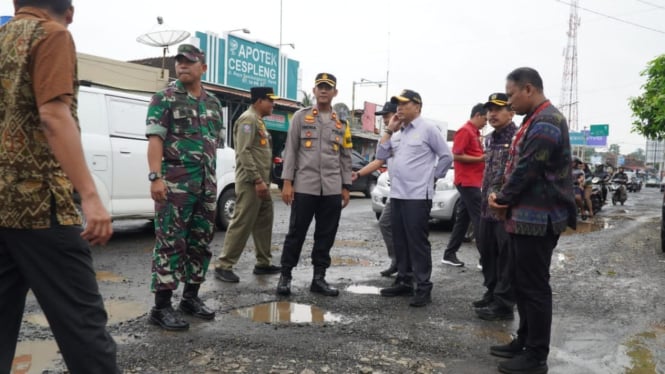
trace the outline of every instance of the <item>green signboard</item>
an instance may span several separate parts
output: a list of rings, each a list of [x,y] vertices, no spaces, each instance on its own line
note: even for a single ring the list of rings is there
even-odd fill
[[[226,81],[226,85],[241,89],[248,90],[252,87],[259,86],[267,86],[272,87],[278,93],[279,69],[279,49],[275,47],[262,43],[249,41],[232,35],[228,35]]]
[[[285,132],[288,131],[290,117],[293,115],[290,113],[278,111],[273,111],[272,115],[263,118],[265,124],[268,129],[272,130],[281,131]]]
[[[608,136],[609,134],[609,125],[607,124],[594,124],[590,125],[590,135],[593,136]]]

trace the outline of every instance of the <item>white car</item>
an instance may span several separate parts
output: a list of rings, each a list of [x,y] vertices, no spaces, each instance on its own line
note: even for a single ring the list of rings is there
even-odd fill
[[[451,166],[445,177],[438,179],[435,184],[434,195],[432,199],[432,208],[430,214],[431,218],[453,223],[455,219],[455,214],[460,197],[459,193],[453,184],[454,178],[454,172]],[[385,205],[389,198],[390,190],[390,180],[387,172],[383,172],[379,177],[376,186],[371,193],[372,204],[372,208],[376,215],[377,219],[379,218]]]

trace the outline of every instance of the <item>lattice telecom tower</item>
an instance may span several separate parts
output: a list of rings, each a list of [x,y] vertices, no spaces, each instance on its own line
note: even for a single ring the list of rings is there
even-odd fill
[[[566,49],[559,107],[561,111],[567,119],[569,127],[572,131],[578,131],[578,94],[577,45],[577,30],[580,25],[580,18],[578,15],[578,0],[571,0],[570,6],[569,28],[567,34],[568,37]]]

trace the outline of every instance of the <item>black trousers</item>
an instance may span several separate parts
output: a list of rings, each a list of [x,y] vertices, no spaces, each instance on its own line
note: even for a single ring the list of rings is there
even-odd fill
[[[541,359],[546,359],[549,353],[552,317],[552,291],[549,283],[551,258],[553,251],[557,244],[559,236],[552,233],[551,224],[545,236],[531,236],[510,234],[510,255],[513,268],[512,282],[520,321],[517,333],[519,339],[524,341],[527,349],[532,351]]]
[[[504,309],[512,309],[515,303],[511,283],[511,269],[509,259],[510,252],[509,243],[510,238],[507,232],[505,231],[503,222],[492,221],[480,218],[478,230],[476,230],[476,241],[481,254],[483,265],[482,271],[484,278],[484,285],[487,289],[486,296],[489,296],[497,307]]]
[[[428,239],[429,231],[428,221],[432,204],[431,200],[407,200],[391,198],[393,238],[398,267],[398,276],[406,280],[410,278],[409,273],[413,272],[413,280],[417,286],[416,293],[430,293],[433,286],[430,280],[432,268],[431,247]]]
[[[315,274],[325,274],[325,270],[329,267],[331,262],[330,251],[333,246],[339,223],[342,207],[342,200],[341,195],[318,196],[299,193],[295,193],[291,207],[289,229],[284,242],[281,260],[282,274],[290,277],[291,271],[298,263],[307,232],[312,220],[315,219],[314,242],[312,252],[312,262]]]
[[[448,244],[444,252],[444,257],[456,254],[463,242],[464,237],[468,229],[469,224],[473,225],[473,232],[476,238],[480,219],[481,195],[481,189],[478,187],[464,187],[459,184],[456,188],[460,194],[460,204],[456,214],[456,219],[450,237]],[[478,245],[476,240],[476,246]],[[482,252],[481,259],[482,261]]]
[[[23,230],[0,228],[0,320],[2,324],[0,336],[0,373],[9,373],[14,356],[28,290],[32,289],[47,319],[68,369],[72,373],[119,373],[116,362],[116,344],[106,330],[107,316],[96,280],[89,246],[80,236],[82,230],[80,226],[61,226],[52,219],[52,227],[48,229]]]

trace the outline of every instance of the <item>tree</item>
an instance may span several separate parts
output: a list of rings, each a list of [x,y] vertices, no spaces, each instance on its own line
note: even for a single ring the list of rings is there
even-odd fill
[[[632,156],[635,159],[644,162],[646,158],[644,149],[640,148],[639,148],[634,152],[632,153],[628,156]]]
[[[302,104],[304,107],[308,107],[312,105],[313,105],[313,98],[312,94],[305,92],[307,91],[301,90],[301,92],[303,95]]]
[[[647,81],[642,87],[643,91],[641,95],[637,97],[630,98],[629,103],[631,109],[636,119],[633,123],[632,131],[643,135],[648,139],[661,140],[665,139],[665,54],[663,54],[648,63],[647,67],[641,74],[641,76],[646,76]]]
[[[609,147],[609,152],[613,154],[618,155],[620,154],[620,146],[617,144],[611,144]]]

